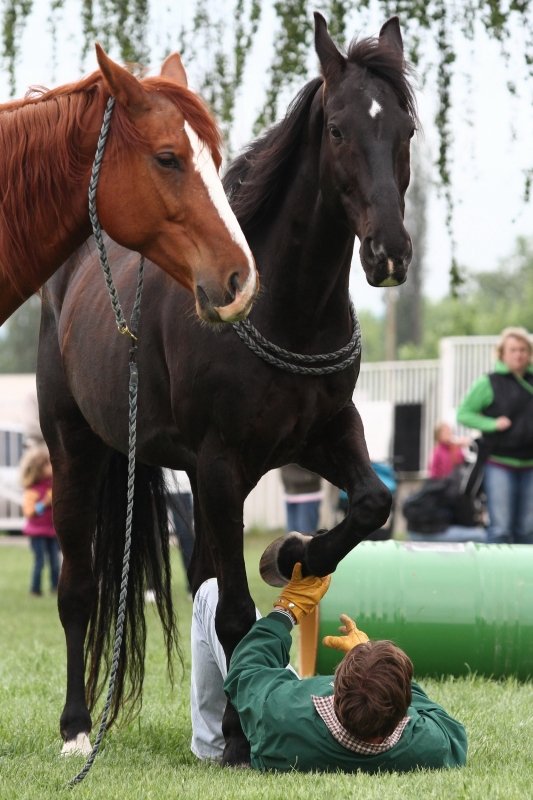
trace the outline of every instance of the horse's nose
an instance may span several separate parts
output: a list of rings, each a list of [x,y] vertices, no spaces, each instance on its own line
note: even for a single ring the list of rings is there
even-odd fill
[[[234,322],[244,319],[248,314],[257,293],[258,284],[256,271],[250,272],[244,282],[238,270],[234,270],[230,275],[224,288],[216,287],[207,282],[198,282],[195,289],[197,310],[198,314],[205,320],[211,322]]]
[[[361,243],[360,252],[360,258],[369,284],[378,287],[398,286],[406,280],[408,267],[412,258],[412,246],[410,238],[407,234],[402,242],[388,246],[371,237],[365,237]]]

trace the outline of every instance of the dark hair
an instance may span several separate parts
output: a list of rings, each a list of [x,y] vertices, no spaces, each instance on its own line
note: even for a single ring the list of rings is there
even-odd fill
[[[337,717],[343,726],[353,735],[363,740],[389,736],[403,718],[411,701],[411,682],[413,674],[413,664],[404,652],[390,641],[383,640],[359,645],[348,652],[337,668],[335,674],[334,707]]]

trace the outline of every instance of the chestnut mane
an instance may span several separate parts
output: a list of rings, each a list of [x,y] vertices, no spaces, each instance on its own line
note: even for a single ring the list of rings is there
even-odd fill
[[[82,146],[91,119],[93,129],[95,118],[101,121],[109,94],[104,86],[101,73],[97,71],[81,80],[50,90],[34,87],[27,97],[0,105],[0,273],[20,291],[22,277],[37,288],[42,282],[39,278],[38,246],[52,226],[63,227],[65,215],[73,204],[72,196],[73,186],[85,192],[93,154],[88,157]],[[221,140],[219,130],[202,100],[186,88],[162,77],[148,77],[141,82],[148,91],[158,92],[179,108],[188,122],[210,149],[218,168],[221,162]],[[115,103],[105,156],[127,159],[128,153],[146,144],[120,104]]]

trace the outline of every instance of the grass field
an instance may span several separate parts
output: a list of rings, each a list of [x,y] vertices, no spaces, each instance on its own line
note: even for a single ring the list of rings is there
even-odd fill
[[[230,770],[198,763],[189,750],[190,728],[188,705],[189,646],[188,639],[191,604],[186,595],[179,555],[174,553],[175,593],[184,660],[184,672],[177,671],[176,687],[171,691],[165,672],[162,641],[153,611],[149,609],[149,634],[144,701],[141,715],[131,724],[114,728],[105,737],[103,748],[85,782],[72,789],[64,789],[67,782],[85,763],[82,757],[61,758],[58,723],[65,692],[65,657],[63,637],[54,597],[33,598],[27,593],[32,556],[26,546],[10,542],[0,544],[0,800],[50,800],[59,796],[112,800],[181,800],[240,799],[295,800],[321,797],[364,800],[423,800],[427,799],[520,800],[533,797],[533,686],[511,680],[497,682],[476,678],[421,681],[426,691],[466,725],[470,741],[468,766],[462,770],[381,775],[261,774],[246,770]],[[247,537],[246,552],[251,591],[261,611],[267,612],[275,593],[258,578],[257,563],[268,539],[258,533]]]

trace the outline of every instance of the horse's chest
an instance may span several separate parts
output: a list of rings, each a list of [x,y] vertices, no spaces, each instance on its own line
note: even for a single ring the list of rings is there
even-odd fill
[[[297,446],[308,438],[316,428],[323,424],[342,408],[346,401],[344,394],[337,391],[331,391],[326,382],[302,379],[293,382],[281,379],[278,375],[276,380],[263,384],[255,393],[233,398],[231,414],[226,411],[222,416],[225,422],[231,419],[231,428],[243,444],[252,444],[254,449],[270,450],[282,443],[292,446]]]

